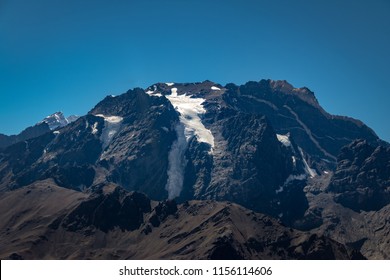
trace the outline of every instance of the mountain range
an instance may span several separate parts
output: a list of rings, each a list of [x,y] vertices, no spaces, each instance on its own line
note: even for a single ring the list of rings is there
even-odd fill
[[[51,259],[128,259],[222,259],[387,259],[390,254],[389,216],[390,206],[390,146],[361,121],[348,117],[330,115],[321,107],[313,92],[306,88],[295,88],[286,81],[261,80],[238,86],[231,83],[224,86],[210,81],[195,83],[157,83],[145,89],[136,88],[118,96],[107,96],[84,116],[65,118],[62,113],[56,113],[15,136],[0,136],[0,211],[2,217],[0,227],[0,258]]]
[[[78,117],[74,115],[68,116],[70,117],[65,117],[62,112],[57,112],[51,115],[50,115],[45,118],[40,122],[23,130],[22,132],[17,135],[12,135],[10,136],[0,133],[0,149],[3,149],[13,144],[30,139],[37,137],[53,130],[59,127],[62,127],[76,120]]]

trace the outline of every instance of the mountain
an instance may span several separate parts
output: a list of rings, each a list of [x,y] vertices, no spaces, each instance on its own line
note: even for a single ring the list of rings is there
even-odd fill
[[[65,118],[62,112],[58,112],[46,117],[44,120],[43,120],[35,125],[27,128],[17,135],[8,136],[0,133],[0,149],[5,148],[13,144],[37,137],[42,135],[46,133],[59,127],[62,127],[76,120],[78,117],[73,115]]]
[[[199,83],[157,83],[145,89],[136,88],[118,96],[107,96],[85,115],[68,124],[34,138],[8,146],[0,152],[0,194],[16,194],[47,181],[63,191],[86,195],[94,201],[84,206],[82,222],[89,220],[97,205],[94,196],[102,192],[100,186],[114,185],[132,192],[142,193],[153,201],[175,200],[179,208],[189,203],[207,205],[235,203],[245,208],[271,217],[283,227],[288,226],[315,236],[333,248],[341,246],[348,251],[351,246],[369,258],[384,258],[390,254],[390,246],[380,246],[379,242],[386,240],[387,227],[376,232],[368,230],[358,234],[364,224],[351,222],[356,218],[374,223],[371,227],[382,228],[389,203],[388,190],[390,178],[390,165],[389,144],[383,141],[368,127],[358,120],[329,114],[320,105],[313,92],[306,88],[295,88],[286,81],[261,80],[239,86],[232,84],[222,85],[207,81]],[[59,219],[67,213],[56,216],[61,225],[78,225],[80,214],[68,216],[67,220]],[[65,122],[62,114],[56,114],[41,123],[51,127]],[[129,225],[116,224],[98,229],[105,231],[115,230],[132,231]],[[133,218],[142,224],[150,211],[145,208]],[[101,209],[98,216],[109,223],[115,218]],[[246,252],[238,254],[247,258],[266,257]],[[124,215],[118,212],[117,216],[127,223],[131,213]],[[134,209],[129,205],[123,205],[124,197],[116,207]],[[285,258],[308,258],[307,255],[289,255]],[[82,227],[97,226],[96,221]],[[204,258],[211,258],[207,253],[197,256]],[[222,234],[215,231],[214,236]]]
[[[149,199],[143,194],[135,192],[128,192],[115,185],[98,186],[91,195],[57,187],[52,181],[48,180],[6,194],[0,197],[0,212],[4,213],[0,224],[2,241],[1,259],[221,259],[364,259],[356,250],[346,248],[341,244],[323,236],[302,232],[284,227],[276,220],[261,214],[255,213],[232,203],[209,201],[193,201],[178,205],[173,201],[154,202]],[[16,203],[28,197],[31,204]],[[62,203],[56,203],[60,198]],[[31,205],[41,205],[38,208]],[[20,239],[14,240],[17,235]]]
[[[0,134],[0,149],[3,149],[14,144],[40,136],[50,131],[50,130],[49,126],[45,123],[41,123],[27,128],[17,135],[13,135],[9,136],[4,134]]]
[[[74,115],[68,116],[70,117],[65,117],[63,113],[61,112],[57,112],[44,118],[40,123],[47,123],[51,131],[59,127],[61,127],[65,126],[70,123],[76,120],[77,120],[78,117]]]

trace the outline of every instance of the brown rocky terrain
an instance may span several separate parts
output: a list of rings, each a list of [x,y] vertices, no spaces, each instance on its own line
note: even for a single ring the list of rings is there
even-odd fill
[[[2,217],[0,224],[0,259],[7,259],[350,259],[363,257],[360,253],[322,235],[309,232],[303,232],[285,227],[273,218],[252,211],[230,202],[200,201],[191,201],[178,205],[174,201],[156,202],[139,193],[128,192],[114,185],[105,186],[90,195],[56,186],[50,179],[10,192],[2,193],[0,199],[0,210]]]

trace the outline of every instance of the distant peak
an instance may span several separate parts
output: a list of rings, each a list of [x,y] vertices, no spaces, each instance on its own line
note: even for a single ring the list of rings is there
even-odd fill
[[[58,118],[64,118],[64,116],[63,112],[59,111],[57,112],[56,112],[46,117],[47,118],[53,117]]]
[[[48,125],[51,130],[53,130],[59,127],[61,127],[65,126],[70,123],[78,119],[78,117],[74,115],[72,115],[66,118],[63,113],[64,112],[58,111],[46,117],[40,122],[37,124],[45,123]]]
[[[285,80],[270,80],[270,85],[272,89],[280,91],[285,93],[289,93],[293,91],[294,89],[294,87],[289,83]]]

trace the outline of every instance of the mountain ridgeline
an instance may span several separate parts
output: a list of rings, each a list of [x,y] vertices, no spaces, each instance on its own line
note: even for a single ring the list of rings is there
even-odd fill
[[[174,199],[179,204],[194,200],[236,203],[250,210],[271,216],[285,225],[306,231],[316,231],[315,242],[324,242],[333,248],[343,248],[343,258],[351,258],[347,244],[360,244],[355,250],[370,258],[384,258],[390,254],[389,246],[374,250],[376,240],[370,232],[362,234],[364,241],[356,243],[361,236],[341,236],[339,228],[350,215],[379,215],[377,223],[382,223],[381,213],[387,213],[390,201],[390,145],[383,141],[368,127],[360,121],[351,118],[331,115],[320,106],[313,92],[306,88],[295,88],[285,81],[262,80],[241,85],[229,84],[224,86],[208,81],[197,83],[159,83],[144,89],[136,88],[118,96],[108,96],[96,105],[87,115],[56,125],[47,120],[37,125],[32,136],[15,138],[0,147],[0,190],[7,194],[45,182],[68,191],[91,196],[88,201],[71,211],[83,214],[68,214],[57,219],[63,229],[73,231],[88,228],[100,229],[97,223],[108,222],[103,227],[104,233],[116,227],[109,223],[117,218],[104,217],[105,212],[99,212],[102,221],[91,221],[84,225],[89,218],[79,219],[100,204],[102,186],[112,185],[134,193],[117,199],[122,232],[147,227],[143,219],[153,211],[149,202],[138,205],[134,198],[161,201]],[[260,256],[237,247],[231,252],[242,258]],[[305,254],[295,255],[290,252],[287,258],[307,258]],[[177,211],[185,213],[185,207],[181,205]],[[206,254],[209,259],[212,254],[217,246]],[[338,216],[333,221],[328,212]],[[126,216],[133,222],[126,224]],[[320,204],[325,200],[330,201],[326,205]],[[389,241],[383,230],[384,240]]]
[[[62,112],[57,112],[49,116],[48,116],[40,122],[33,126],[27,128],[17,135],[12,135],[8,136],[0,133],[0,149],[3,149],[11,145],[16,143],[34,138],[49,132],[59,127],[62,127],[76,120],[78,117],[74,115],[67,117],[64,116]]]

